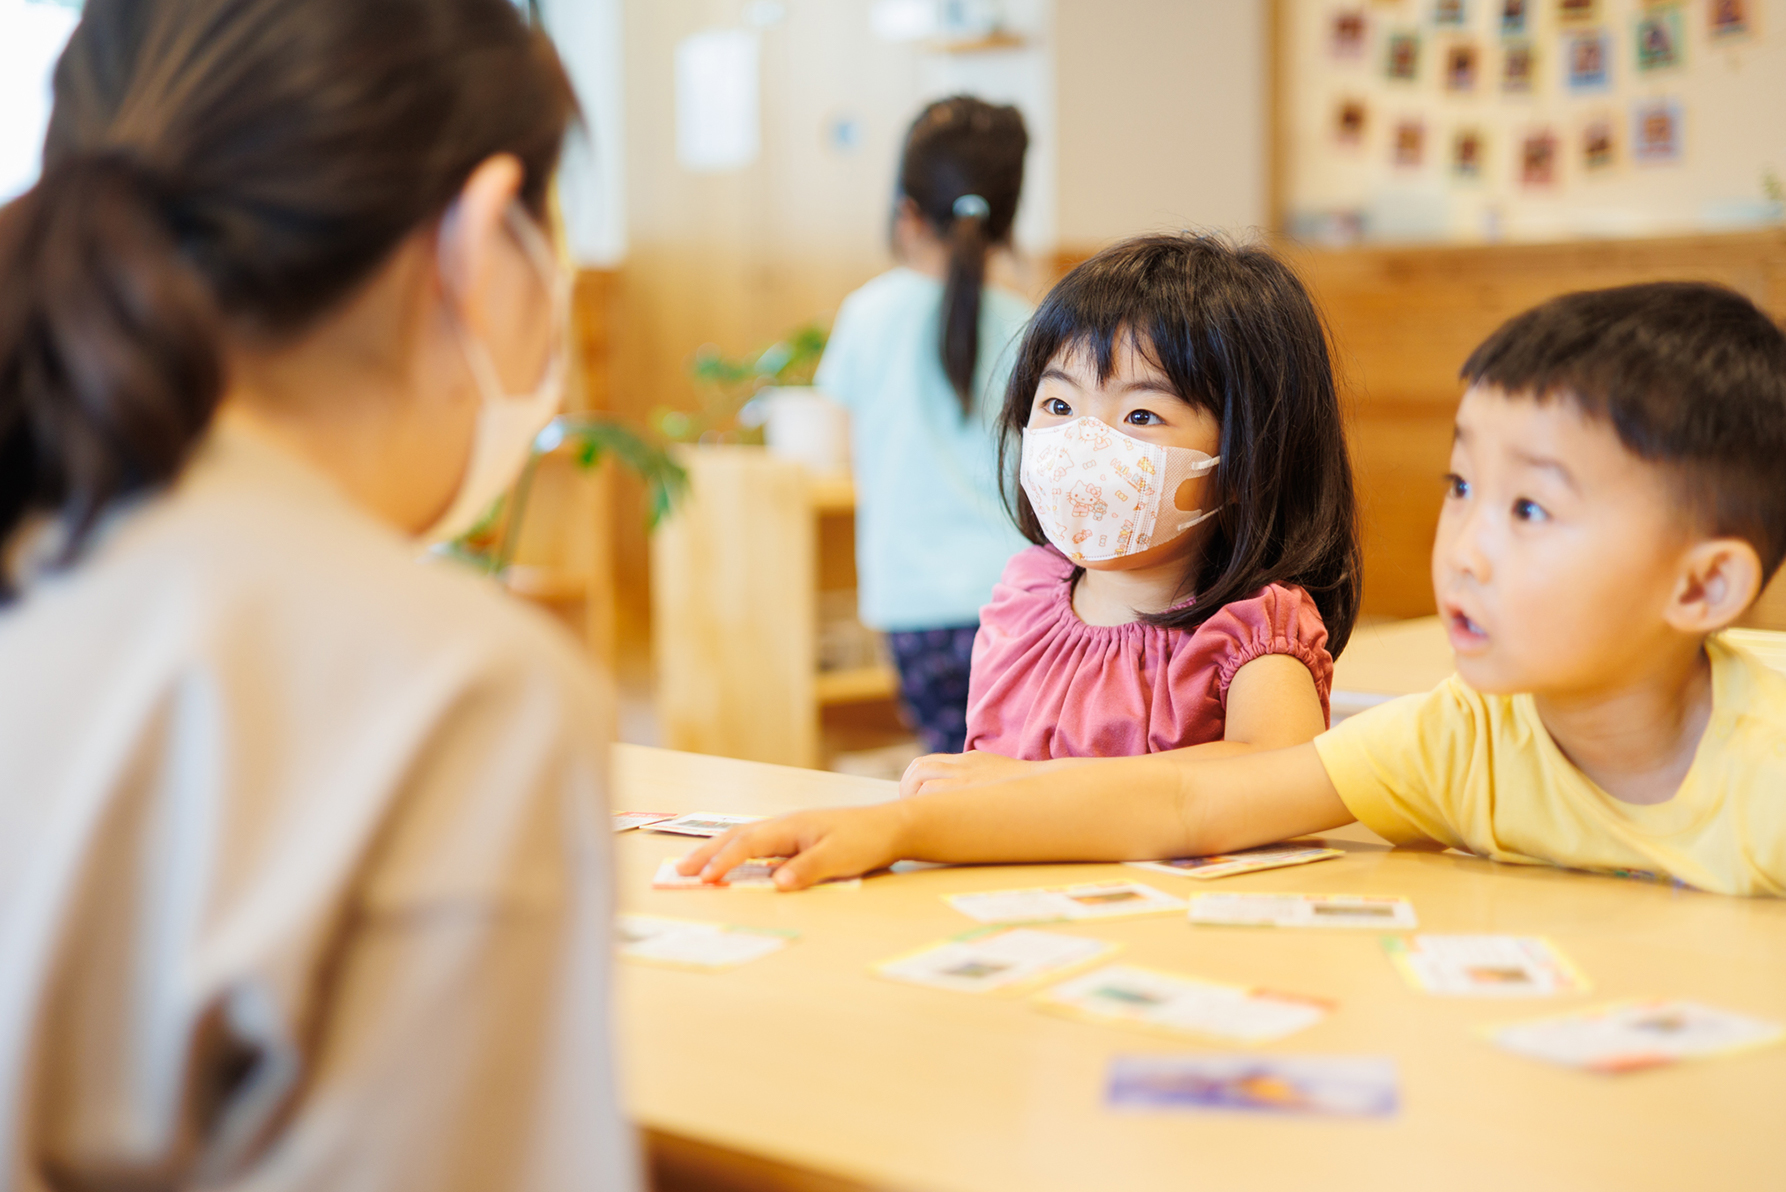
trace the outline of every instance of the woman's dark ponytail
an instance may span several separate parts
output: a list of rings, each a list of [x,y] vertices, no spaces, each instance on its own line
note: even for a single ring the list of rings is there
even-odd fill
[[[521,199],[538,214],[576,101],[550,43],[506,0],[89,0],[56,69],[42,176],[32,189],[0,210],[0,561],[33,516],[56,519],[63,563],[76,559],[99,518],[120,500],[172,481],[203,437],[226,387],[225,362],[233,343],[273,349],[304,333],[369,278],[400,242],[446,211],[476,166],[495,154],[514,154],[525,170]],[[11,593],[0,565],[0,602]]]
[[[950,248],[941,322],[940,359],[945,374],[960,400],[964,416],[972,413],[976,398],[974,383],[979,354],[979,324],[987,256],[992,248],[1009,242],[1020,194],[1028,137],[1021,115],[1015,107],[991,105],[971,97],[959,96],[933,103],[920,114],[909,132],[902,161],[899,189]]]
[[[223,388],[217,311],[209,289],[178,254],[153,177],[120,154],[72,157],[50,168],[32,190],[0,213],[0,389],[0,542],[35,508],[59,510],[66,518],[64,554],[71,558],[105,509],[120,498],[174,478],[207,426]]]

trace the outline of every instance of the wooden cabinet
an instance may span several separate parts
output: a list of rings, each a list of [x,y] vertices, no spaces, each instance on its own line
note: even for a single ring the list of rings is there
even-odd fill
[[[689,497],[653,535],[651,551],[654,662],[659,715],[666,744],[671,748],[810,768],[822,764],[821,711],[828,706],[889,699],[897,689],[891,667],[868,656],[851,665],[820,669],[820,610],[854,589],[854,492],[846,477],[815,477],[802,465],[772,457],[763,447],[697,446],[683,449],[678,457],[691,476]]]

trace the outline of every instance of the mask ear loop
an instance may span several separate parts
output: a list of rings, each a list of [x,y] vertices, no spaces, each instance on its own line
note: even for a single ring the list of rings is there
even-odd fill
[[[571,321],[574,277],[562,264],[549,239],[518,200],[511,200],[504,213],[505,225],[537,271],[551,303],[552,336],[546,368],[530,392],[536,393],[549,384],[558,384],[567,370],[567,346]],[[495,382],[496,373],[487,351],[481,343],[474,340],[487,377]],[[505,392],[498,382],[491,391]]]
[[[557,384],[566,370],[565,350],[571,313],[573,279],[569,272],[561,266],[547,238],[517,199],[511,201],[504,213],[504,225],[538,274],[541,284],[547,291],[552,309],[552,338],[545,370],[528,392],[536,393],[550,384]],[[481,393],[508,394],[486,345],[470,331],[456,310],[449,311],[458,327],[462,351]]]

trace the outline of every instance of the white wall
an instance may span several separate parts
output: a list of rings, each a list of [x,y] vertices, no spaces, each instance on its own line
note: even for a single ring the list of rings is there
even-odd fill
[[[624,99],[623,0],[541,0],[542,15],[573,81],[583,112],[583,124],[567,146],[560,181],[560,195],[573,254],[584,266],[611,267],[624,258],[627,244]]]
[[[878,251],[897,144],[922,101],[959,90],[1020,105],[1031,127],[1033,142],[1017,239],[1026,252],[1044,256],[1058,244],[1077,248],[1152,229],[1194,226],[1243,231],[1268,221],[1268,0],[1004,0],[1007,23],[1030,41],[1025,49],[974,55],[928,54],[919,46],[879,43],[869,33],[871,0],[794,0],[779,7],[785,18],[763,31],[765,166],[780,183],[775,202],[808,241],[845,240],[853,253]],[[657,148],[625,144],[626,130],[655,139],[663,134],[660,114],[623,113],[623,96],[639,92],[622,75],[668,76],[663,47],[624,28],[623,19],[689,30],[742,25],[751,6],[736,0],[544,0],[545,15],[580,91],[592,142],[571,146],[563,191],[574,247],[586,264],[613,265],[625,254],[630,236],[701,235],[701,228],[678,228],[681,196],[623,177],[627,166],[698,190],[709,183],[656,166]],[[829,127],[839,119],[854,120],[860,140],[843,154],[825,142]]]
[[[50,113],[50,79],[56,59],[78,19],[78,13],[69,8],[42,0],[0,0],[0,202],[8,201],[33,185],[40,169],[42,141]]]
[[[1143,231],[1192,227],[1242,231],[1268,222],[1269,103],[1268,0],[1056,0],[1055,27],[1059,152],[1058,225],[1062,244],[1084,247]]]

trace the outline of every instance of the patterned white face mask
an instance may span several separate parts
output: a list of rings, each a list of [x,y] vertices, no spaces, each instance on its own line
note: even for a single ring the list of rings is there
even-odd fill
[[[1185,482],[1208,474],[1221,460],[1196,450],[1148,443],[1125,434],[1095,418],[1084,417],[1057,426],[1024,430],[1019,479],[1048,540],[1076,563],[1117,559],[1175,539],[1216,511],[1180,508],[1176,499]]]

